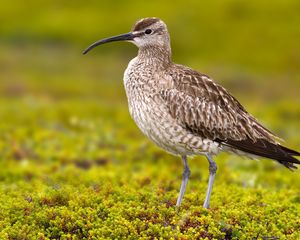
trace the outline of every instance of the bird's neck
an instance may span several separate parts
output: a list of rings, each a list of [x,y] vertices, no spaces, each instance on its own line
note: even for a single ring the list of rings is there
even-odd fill
[[[155,64],[158,66],[163,66],[171,64],[171,50],[170,46],[158,46],[150,45],[148,46],[144,46],[140,48],[139,47],[138,58],[139,60],[148,64]]]

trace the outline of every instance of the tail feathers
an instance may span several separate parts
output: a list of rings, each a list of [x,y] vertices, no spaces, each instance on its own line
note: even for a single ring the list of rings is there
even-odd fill
[[[225,145],[238,150],[251,154],[267,158],[276,160],[277,161],[281,164],[290,169],[297,169],[297,168],[296,164],[300,164],[300,161],[296,158],[293,156],[300,156],[300,153],[296,151],[277,144],[272,143],[264,139],[258,139],[254,142],[253,140],[249,139],[239,141],[228,139],[226,140],[220,141]]]

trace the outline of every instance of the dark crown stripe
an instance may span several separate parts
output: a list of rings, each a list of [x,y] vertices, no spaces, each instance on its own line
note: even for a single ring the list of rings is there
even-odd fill
[[[139,31],[144,29],[159,21],[159,19],[157,18],[146,18],[144,19],[139,20],[135,25],[134,24],[133,31]]]

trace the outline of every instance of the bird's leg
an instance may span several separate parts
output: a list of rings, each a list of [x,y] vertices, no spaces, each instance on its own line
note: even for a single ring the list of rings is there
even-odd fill
[[[208,207],[209,209],[210,202],[210,198],[214,181],[216,172],[217,170],[217,166],[215,162],[210,155],[207,154],[206,156],[209,162],[209,178],[207,190],[205,200],[203,207],[207,209]]]
[[[183,198],[187,183],[190,175],[190,171],[187,160],[187,156],[182,156],[182,160],[184,165],[184,170],[182,176],[182,181],[179,194],[177,201],[176,206],[180,206]]]

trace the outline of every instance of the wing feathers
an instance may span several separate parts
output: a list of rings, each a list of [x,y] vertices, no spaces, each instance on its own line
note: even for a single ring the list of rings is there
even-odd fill
[[[282,146],[275,140],[279,139],[272,133],[264,127],[252,116],[248,113],[240,103],[221,86],[216,83],[207,76],[181,65],[176,65],[176,71],[171,71],[165,79],[171,79],[171,83],[169,84],[169,88],[165,89],[160,92],[161,96],[165,101],[171,115],[179,124],[200,137],[216,141],[235,149],[248,153],[276,160],[280,163],[291,169],[297,167],[293,164],[299,164],[300,161],[293,156],[300,156],[300,153]]]

